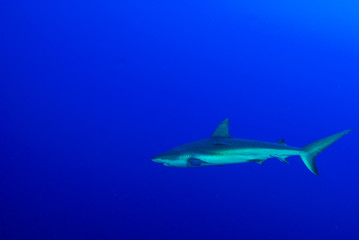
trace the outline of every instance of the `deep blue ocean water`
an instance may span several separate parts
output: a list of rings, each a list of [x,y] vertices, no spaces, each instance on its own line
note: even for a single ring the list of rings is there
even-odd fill
[[[214,239],[358,239],[359,193],[358,133],[359,113],[359,3],[355,1],[296,0],[292,1],[197,1],[157,1],[80,1],[21,1],[1,0],[0,7],[0,240],[105,239],[209,240]],[[253,163],[215,167],[183,169],[165,167],[151,161],[151,157],[180,144],[209,137],[221,121],[228,117],[230,121],[230,133],[235,137],[272,141],[284,138],[290,146],[300,146],[349,128],[355,129],[317,157],[319,177],[307,170],[299,157],[291,157],[287,166],[276,159],[268,160],[263,166]]]

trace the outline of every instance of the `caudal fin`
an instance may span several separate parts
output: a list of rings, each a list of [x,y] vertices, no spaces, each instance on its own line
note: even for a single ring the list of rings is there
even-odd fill
[[[315,161],[315,157],[325,149],[344,135],[350,132],[351,132],[351,128],[350,130],[346,130],[336,134],[330,136],[319,140],[309,144],[303,147],[303,151],[300,155],[301,158],[308,169],[313,173],[317,175],[319,175],[319,174]]]

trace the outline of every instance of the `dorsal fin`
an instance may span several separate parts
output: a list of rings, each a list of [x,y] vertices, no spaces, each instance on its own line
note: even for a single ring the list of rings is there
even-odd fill
[[[281,139],[277,141],[277,143],[282,144],[286,144],[285,139]]]
[[[228,126],[229,122],[228,118],[227,118],[221,122],[218,126],[214,132],[211,137],[218,137],[229,138],[233,137],[229,134],[229,130]]]

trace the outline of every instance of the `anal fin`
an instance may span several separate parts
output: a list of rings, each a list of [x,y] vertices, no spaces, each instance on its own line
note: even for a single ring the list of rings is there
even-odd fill
[[[249,162],[255,162],[261,165],[263,165],[265,161],[266,160],[260,159],[253,159],[248,161]]]
[[[271,158],[276,158],[280,160],[282,162],[288,164],[289,163],[286,159],[285,157],[281,156],[274,154],[276,155],[270,155]]]

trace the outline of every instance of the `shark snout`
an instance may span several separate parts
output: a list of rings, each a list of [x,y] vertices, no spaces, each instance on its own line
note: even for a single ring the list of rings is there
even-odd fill
[[[160,159],[156,159],[152,158],[153,163],[154,162],[161,163],[164,162]]]
[[[163,155],[158,155],[154,157],[152,157],[152,161],[155,162],[159,163],[163,163],[163,158],[162,160]]]

